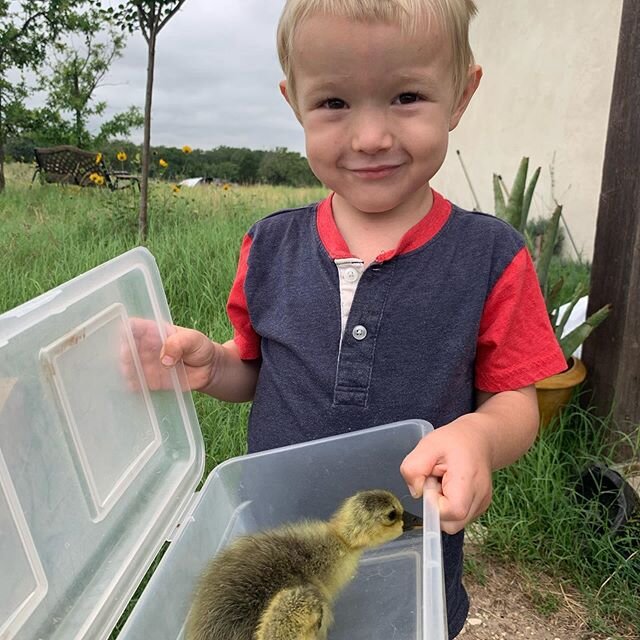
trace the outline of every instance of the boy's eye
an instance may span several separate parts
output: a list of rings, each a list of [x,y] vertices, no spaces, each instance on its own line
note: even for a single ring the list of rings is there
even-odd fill
[[[329,109],[342,109],[346,107],[346,103],[342,100],[338,98],[329,98],[322,103],[322,106]]]
[[[411,92],[407,92],[399,95],[396,99],[399,104],[411,104],[423,100],[419,94]]]

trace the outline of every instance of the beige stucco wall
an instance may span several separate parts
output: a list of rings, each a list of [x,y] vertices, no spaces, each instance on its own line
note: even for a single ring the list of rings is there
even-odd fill
[[[484,75],[480,86],[459,126],[451,135],[447,161],[431,184],[456,203],[469,208],[475,205],[456,152],[458,148],[483,210],[493,211],[492,173],[501,173],[509,186],[522,156],[530,156],[530,167],[543,166],[530,216],[534,218],[547,214],[553,205],[553,195],[561,203],[572,236],[585,258],[590,259],[592,254],[622,2],[616,0],[477,0],[479,12],[472,25],[471,39],[476,60],[483,67]],[[555,176],[553,191],[550,173],[551,165]]]

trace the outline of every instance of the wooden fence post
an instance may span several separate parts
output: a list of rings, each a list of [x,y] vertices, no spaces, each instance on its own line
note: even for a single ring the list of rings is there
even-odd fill
[[[640,1],[624,0],[623,6],[598,213],[588,314],[608,303],[613,303],[612,314],[584,344],[584,359],[589,371],[589,378],[593,393],[592,402],[600,415],[607,415],[611,410],[617,428],[637,439],[640,426]],[[616,455],[625,460],[632,450],[624,446]]]

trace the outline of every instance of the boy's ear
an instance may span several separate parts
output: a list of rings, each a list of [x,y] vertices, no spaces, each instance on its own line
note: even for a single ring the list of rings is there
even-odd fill
[[[283,79],[279,84],[280,91],[283,96],[289,105],[292,109],[298,121],[301,122],[301,120],[298,112],[291,100],[288,92],[288,88],[286,79]]]
[[[286,79],[284,79],[280,81],[279,86],[280,91],[283,96],[287,102],[287,103],[291,104],[288,96],[287,83]]]
[[[458,124],[471,99],[479,85],[482,75],[482,68],[478,65],[471,65],[467,77],[467,82],[450,118],[449,129],[451,132]]]

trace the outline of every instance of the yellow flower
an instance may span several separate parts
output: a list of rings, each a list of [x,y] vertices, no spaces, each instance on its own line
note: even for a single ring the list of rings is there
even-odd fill
[[[181,187],[178,185],[173,185],[172,188],[173,193],[176,194],[180,192]]]
[[[89,175],[90,182],[91,181],[95,183],[99,177],[101,177],[99,173],[94,172]]]
[[[160,167],[164,168],[168,167],[168,162],[161,158],[159,161],[159,163]]]
[[[94,181],[96,185],[100,186],[104,185],[105,181],[105,178],[101,175],[97,175]]]
[[[189,145],[184,145],[182,148],[183,153],[187,154],[191,154],[193,150],[192,149]]]
[[[127,156],[126,152],[122,151],[119,151],[116,156],[119,161],[123,162],[127,160]]]
[[[222,188],[226,191],[230,189],[231,187],[232,186],[228,183],[225,183]]]
[[[96,156],[95,161],[96,164],[100,164],[102,160],[103,156],[102,153],[98,152]]]

